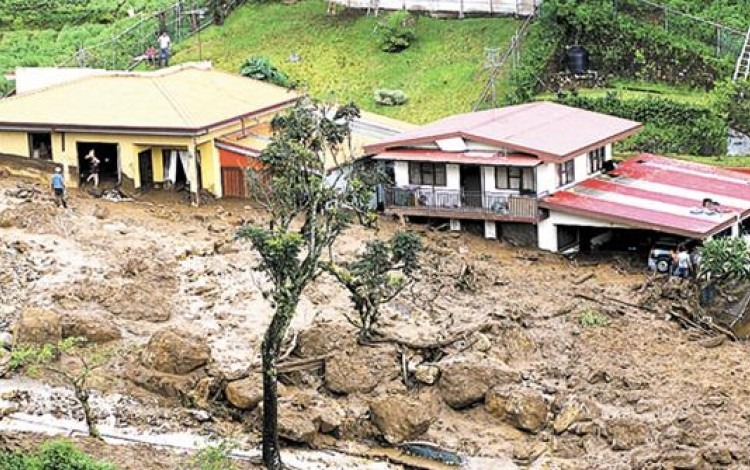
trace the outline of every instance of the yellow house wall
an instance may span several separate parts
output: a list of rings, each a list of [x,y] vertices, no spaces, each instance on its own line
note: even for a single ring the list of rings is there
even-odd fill
[[[10,132],[0,131],[0,153],[17,156],[22,156],[29,157],[29,149],[27,133],[23,132]]]

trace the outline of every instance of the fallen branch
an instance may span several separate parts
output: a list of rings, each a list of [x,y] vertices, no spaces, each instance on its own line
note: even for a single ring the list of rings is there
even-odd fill
[[[600,304],[601,305],[606,305],[605,300],[617,303],[637,309],[647,311],[653,313],[658,313],[655,309],[641,305],[630,302],[624,301],[614,297],[608,296],[604,296],[600,299],[595,298],[591,296],[581,293],[575,293],[573,297],[579,298]]]
[[[572,281],[572,284],[577,285],[583,284],[583,283],[592,278],[595,277],[595,273],[589,273],[576,279]]]

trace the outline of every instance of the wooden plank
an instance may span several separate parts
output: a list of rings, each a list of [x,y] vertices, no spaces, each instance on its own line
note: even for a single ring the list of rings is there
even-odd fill
[[[222,167],[222,179],[223,195],[226,197],[238,197],[243,198],[248,197],[244,170],[242,168],[228,167]]]

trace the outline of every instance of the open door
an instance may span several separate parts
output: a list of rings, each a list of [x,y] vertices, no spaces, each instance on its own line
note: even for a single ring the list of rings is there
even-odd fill
[[[139,166],[140,184],[142,189],[148,189],[153,188],[154,178],[152,154],[151,148],[138,153]]]

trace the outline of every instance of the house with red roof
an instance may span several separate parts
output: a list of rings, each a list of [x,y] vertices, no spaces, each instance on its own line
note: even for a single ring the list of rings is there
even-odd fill
[[[612,230],[637,230],[703,239],[725,231],[739,234],[739,225],[750,213],[750,176],[695,163],[683,162],[651,155],[641,155],[618,166],[612,162],[612,145],[638,132],[643,126],[638,122],[549,102],[536,102],[452,116],[367,146],[365,151],[386,164],[392,173],[392,185],[384,188],[382,202],[386,213],[414,219],[445,219],[453,231],[469,225],[481,229],[487,238],[510,238],[518,242],[558,252]]]

